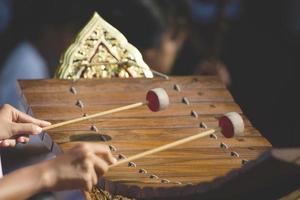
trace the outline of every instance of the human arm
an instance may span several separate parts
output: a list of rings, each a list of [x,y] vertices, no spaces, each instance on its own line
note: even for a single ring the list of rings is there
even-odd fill
[[[99,143],[78,143],[74,148],[62,155],[61,155],[54,159],[46,161],[42,163],[24,168],[11,173],[0,179],[0,200],[5,199],[5,200],[14,199],[25,199],[37,193],[45,191],[51,191],[71,189],[78,189],[91,190],[93,185],[97,184],[99,178],[108,170],[108,166],[116,161],[107,146]]]

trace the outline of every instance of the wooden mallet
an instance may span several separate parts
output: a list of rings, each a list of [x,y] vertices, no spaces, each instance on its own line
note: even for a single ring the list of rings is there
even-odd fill
[[[238,113],[234,112],[231,112],[226,114],[219,119],[219,128],[215,129],[208,129],[204,131],[194,135],[175,141],[171,143],[154,148],[149,150],[129,157],[124,159],[120,160],[114,164],[110,165],[109,168],[112,168],[120,165],[126,163],[142,158],[146,156],[166,150],[177,146],[185,143],[190,142],[203,137],[207,136],[216,132],[219,131],[227,138],[231,138],[231,137],[244,135],[244,123],[242,118]]]
[[[154,112],[156,112],[165,109],[169,106],[169,99],[168,95],[164,89],[162,88],[156,88],[148,91],[146,97],[146,102],[140,102],[120,107],[105,111],[86,116],[62,122],[45,127],[42,130],[44,131],[71,124],[90,119],[110,114],[126,110],[135,108],[140,106],[147,105],[150,110]]]

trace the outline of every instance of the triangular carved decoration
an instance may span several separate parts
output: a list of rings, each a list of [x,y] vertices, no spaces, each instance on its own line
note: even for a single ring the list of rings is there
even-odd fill
[[[77,36],[73,44],[71,44],[61,58],[60,62],[60,66],[57,70],[55,76],[56,78],[65,79],[74,79],[85,78],[89,79],[94,78],[101,78],[120,77],[124,78],[133,77],[143,77],[152,78],[153,75],[147,64],[143,61],[141,53],[132,45],[127,40],[119,31],[107,22],[96,13],[95,13],[88,23],[80,32]]]

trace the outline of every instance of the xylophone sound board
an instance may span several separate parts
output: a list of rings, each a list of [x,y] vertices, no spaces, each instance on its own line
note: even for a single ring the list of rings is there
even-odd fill
[[[114,195],[120,195],[131,198],[144,199],[183,199],[188,196],[204,193],[219,185],[218,178],[224,176],[234,169],[239,169],[250,160],[254,160],[263,152],[271,148],[271,144],[253,127],[251,123],[242,113],[241,108],[235,103],[231,94],[215,76],[188,76],[184,77],[171,77],[167,79],[156,78],[83,80],[60,80],[56,79],[38,80],[22,80],[18,82],[21,89],[24,106],[31,115],[55,123],[99,112],[137,102],[144,101],[147,91],[153,88],[160,87],[166,90],[170,98],[170,105],[168,109],[158,112],[152,112],[145,106],[84,121],[77,124],[72,124],[54,129],[41,134],[41,139],[48,148],[55,153],[59,153],[72,147],[76,141],[94,141],[103,142],[110,145],[112,152],[117,158],[121,159],[197,133],[202,130],[218,127],[218,118],[225,113],[234,111],[241,114],[245,123],[245,135],[232,138],[225,138],[220,134],[213,134],[209,136],[141,159],[130,163],[112,168],[99,183],[99,188],[103,189]],[[91,194],[96,200],[98,194]]]

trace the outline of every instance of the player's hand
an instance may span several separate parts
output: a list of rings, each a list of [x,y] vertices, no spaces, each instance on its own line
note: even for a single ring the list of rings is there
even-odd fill
[[[68,152],[52,160],[47,161],[41,164],[44,173],[43,178],[46,183],[46,189],[53,191],[54,190],[81,189],[90,191],[94,185],[96,185],[100,177],[108,170],[109,166],[117,161],[113,156],[108,146],[102,144],[96,143],[79,143],[73,148]]]
[[[4,104],[4,105],[0,107],[0,147],[4,147],[15,146],[17,142],[18,143],[25,143],[29,141],[29,139],[28,135],[34,135],[38,134],[42,131],[42,127],[48,126],[52,124],[50,123],[42,120],[36,119],[22,112],[7,104]]]

